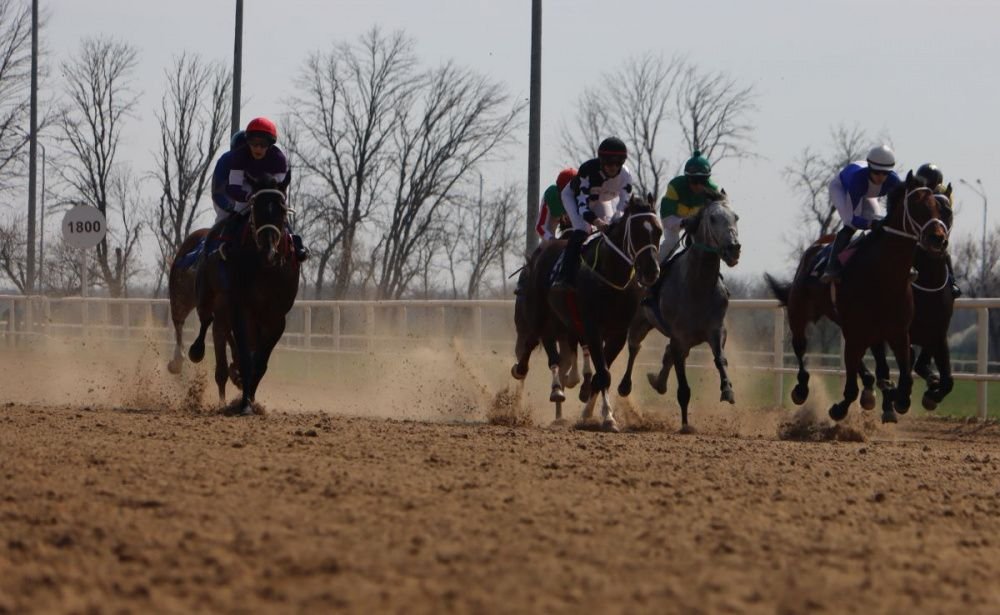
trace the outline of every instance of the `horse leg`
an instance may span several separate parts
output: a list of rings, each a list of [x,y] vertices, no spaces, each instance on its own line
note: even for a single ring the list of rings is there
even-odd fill
[[[807,338],[805,334],[805,323],[798,324],[790,319],[790,326],[792,334],[792,347],[798,362],[797,383],[791,392],[791,399],[795,405],[801,405],[808,399],[809,393],[809,383],[810,375],[806,369],[804,356],[807,350]]]
[[[896,413],[903,414],[909,411],[911,403],[911,395],[913,382],[911,364],[911,350],[908,331],[904,330],[887,341],[895,356],[899,370],[899,381],[897,386],[893,391],[892,406]],[[887,419],[883,415],[883,420]]]
[[[177,319],[179,315],[173,308],[173,302],[171,306],[172,321],[175,329],[175,345],[172,359],[168,362],[167,367],[168,371],[173,374],[180,374],[183,366],[183,354],[182,350],[183,344],[183,330],[185,318]]]
[[[511,369],[511,376],[517,380],[523,380],[528,372],[528,362],[531,354],[539,342],[539,336],[536,328],[532,327],[527,313],[527,301],[525,297],[518,296],[515,305],[515,322],[517,334],[515,346],[515,354],[516,362]]]
[[[652,388],[662,395],[666,393],[669,374],[676,362],[673,352],[674,343],[671,340],[666,346],[663,355],[661,369],[658,374],[647,373],[647,378]]]
[[[731,404],[735,404],[735,398],[732,384],[728,376],[727,370],[728,362],[724,355],[725,328],[721,327],[711,332],[708,341],[712,351],[714,359],[714,363],[720,375],[720,388],[721,392],[720,401],[725,401]]]
[[[602,393],[602,430],[619,433],[619,428],[607,401],[606,393],[611,384],[611,377],[605,353],[604,344],[596,325],[587,322],[584,327],[594,372],[590,379],[591,397],[596,393]]]
[[[249,394],[251,400],[255,400],[256,391],[268,368],[269,358],[281,337],[285,328],[285,320],[283,317],[273,328],[269,329],[262,328],[257,337],[257,348],[254,354],[254,379],[249,386],[250,390]]]
[[[237,351],[237,360],[243,384],[239,415],[246,416],[253,414],[252,403],[253,399],[250,391],[255,381],[255,376],[249,337],[249,328],[246,315],[243,308],[237,302],[232,307],[232,331]]]
[[[213,323],[213,315],[210,313],[203,316],[199,310],[200,323],[199,333],[189,349],[188,355],[190,360],[194,363],[198,363],[204,358],[205,350],[205,338],[208,327]]]
[[[857,399],[859,394],[858,379],[859,366],[863,358],[865,346],[844,336],[844,358],[846,375],[842,401],[833,404],[829,410],[829,416],[836,421],[842,420],[847,416],[850,405]]]
[[[943,336],[938,340],[936,349],[933,353],[934,361],[939,373],[939,379],[938,386],[933,389],[926,392],[923,399],[923,405],[926,410],[934,410],[937,406],[951,391],[953,387],[953,380],[950,361],[950,352],[947,343],[947,339]],[[930,408],[928,405],[928,399],[934,404]]]
[[[592,387],[593,372],[592,365],[591,354],[588,346],[582,345],[583,379],[579,394],[580,401],[585,402],[591,398],[593,392]]]
[[[618,388],[619,396],[626,397],[631,393],[632,385],[632,376],[635,360],[641,348],[641,344],[645,337],[652,328],[645,318],[637,314],[630,325],[627,336],[628,346],[628,357],[626,369],[620,382]]]
[[[926,347],[922,347],[913,367],[913,372],[925,380],[928,389],[932,389],[937,387],[939,383],[939,376],[933,370],[930,365],[932,354]],[[913,352],[911,346],[911,353]]]
[[[557,404],[561,404],[566,399],[559,375],[560,356],[555,338],[551,336],[546,336],[541,340],[547,356],[549,368],[552,375],[552,380],[550,394],[550,401]]]
[[[577,345],[575,341],[565,340],[559,344],[560,348],[560,374],[561,382],[564,388],[573,388],[580,383],[580,377],[578,368]]]
[[[224,404],[226,399],[225,395],[226,383],[229,376],[227,351],[228,329],[222,319],[217,319],[213,325],[213,339],[215,359],[215,381],[217,385],[220,405]]]
[[[862,358],[859,368],[859,374],[862,384],[862,389],[860,395],[860,404],[864,410],[871,410],[875,407],[876,401],[874,390],[876,378],[867,367]],[[871,346],[871,351],[876,360],[876,369],[880,369],[878,356],[876,348],[880,347],[880,345]],[[884,354],[882,359],[884,362]]]
[[[695,433],[695,430],[688,424],[688,407],[691,395],[690,387],[686,375],[686,359],[688,355],[688,349],[682,349],[677,345],[672,342],[668,346],[671,356],[673,367],[675,368],[677,380],[677,400],[681,410],[681,426],[680,433],[685,434]]]
[[[878,389],[884,393],[894,388],[895,384],[891,379],[890,369],[886,357],[886,350],[884,342],[880,342],[871,346],[871,351],[876,363],[876,385]]]

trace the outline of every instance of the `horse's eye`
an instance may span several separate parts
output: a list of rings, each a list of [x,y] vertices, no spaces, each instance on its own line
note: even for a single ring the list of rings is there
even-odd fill
[[[734,214],[734,221],[737,222],[739,221],[740,217],[738,214]]]

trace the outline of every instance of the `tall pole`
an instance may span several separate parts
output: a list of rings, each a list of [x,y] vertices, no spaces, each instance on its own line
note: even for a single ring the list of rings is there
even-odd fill
[[[527,211],[526,228],[526,257],[533,253],[538,244],[538,237],[533,227],[538,214],[539,194],[540,150],[541,73],[542,0],[532,0],[532,29],[531,36],[529,114]]]
[[[38,64],[37,60],[38,52],[38,0],[32,0],[31,60],[30,101],[29,169],[27,237],[27,259],[25,287],[25,294],[30,294],[34,291],[35,283],[35,246],[36,224],[36,169],[37,146],[37,91],[38,85],[37,74]]]
[[[236,0],[235,32],[234,47],[233,74],[232,110],[231,121],[231,134],[234,134],[240,130],[241,81],[242,63],[242,42],[243,20],[243,0]]]
[[[45,204],[46,174],[46,149],[40,142],[38,147],[41,147],[42,157],[40,207],[39,225],[40,223],[39,236],[38,273],[38,291],[44,293],[44,236]]]

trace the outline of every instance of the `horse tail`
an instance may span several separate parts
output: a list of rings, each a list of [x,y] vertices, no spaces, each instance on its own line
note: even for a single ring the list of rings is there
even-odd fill
[[[790,283],[781,283],[769,274],[765,273],[764,276],[765,280],[770,288],[772,293],[782,306],[787,305],[792,284]]]

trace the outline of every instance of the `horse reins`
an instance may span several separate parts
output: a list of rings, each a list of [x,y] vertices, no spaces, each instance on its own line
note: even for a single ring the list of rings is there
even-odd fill
[[[255,239],[257,239],[260,233],[267,229],[273,229],[276,233],[280,240],[283,233],[283,229],[279,229],[276,225],[268,224],[258,226],[256,222],[256,217],[253,207],[254,203],[258,196],[265,194],[277,194],[280,198],[279,205],[285,210],[286,214],[290,213],[294,213],[294,209],[287,206],[285,193],[279,189],[271,188],[266,189],[262,189],[252,194],[248,202],[248,207],[250,214],[251,229],[253,230]]]
[[[635,262],[640,255],[648,250],[657,251],[658,245],[650,244],[636,250],[631,232],[633,218],[638,218],[647,216],[656,218],[656,214],[652,212],[630,213],[624,220],[626,227],[624,241],[628,253],[622,250],[602,231],[600,241],[611,248],[613,252],[622,258],[629,267],[629,275],[624,285],[616,285],[596,270],[600,245],[595,251],[594,262],[588,264],[584,258],[583,262],[597,278],[609,286],[619,291],[624,290],[631,284],[635,274]]]
[[[943,227],[946,240],[950,233],[950,230],[944,222],[938,218],[931,218],[921,225],[916,222],[910,213],[909,208],[909,197],[918,192],[923,191],[933,192],[927,187],[918,187],[905,193],[903,200],[903,229],[897,229],[886,224],[882,226],[883,230],[891,234],[916,241],[918,245],[926,249],[931,249],[924,243],[923,234],[927,227],[933,224],[937,224]],[[911,234],[907,229],[914,231]]]

